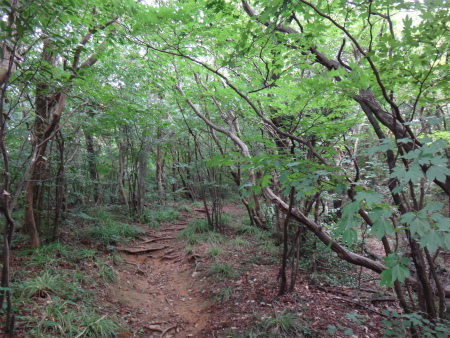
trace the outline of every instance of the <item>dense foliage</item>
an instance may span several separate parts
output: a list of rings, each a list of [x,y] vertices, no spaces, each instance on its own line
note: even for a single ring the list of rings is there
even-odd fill
[[[299,237],[305,229],[345,261],[371,270],[382,275],[381,284],[393,288],[405,313],[421,311],[432,324],[446,318],[446,297],[450,295],[449,280],[440,270],[440,254],[450,249],[450,183],[448,118],[450,14],[447,1],[331,1],[283,0],[269,1],[199,0],[146,2],[124,1],[53,1],[11,0],[0,4],[0,100],[0,147],[2,154],[2,210],[4,214],[2,297],[10,305],[9,270],[14,233],[28,234],[30,247],[56,239],[67,213],[81,205],[125,204],[131,216],[142,221],[155,221],[146,212],[147,204],[187,198],[213,206],[207,218],[210,229],[221,230],[225,222],[221,219],[223,198],[236,190],[249,215],[251,224],[278,234],[283,243],[280,294],[288,291],[286,267],[290,254],[299,249]],[[363,252],[367,238],[375,238],[386,254],[381,259]],[[8,304],[6,327],[12,318]],[[102,236],[100,225],[95,236]]]

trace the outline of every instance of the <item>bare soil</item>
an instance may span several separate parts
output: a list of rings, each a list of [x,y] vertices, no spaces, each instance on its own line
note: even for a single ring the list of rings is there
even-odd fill
[[[198,215],[183,214],[182,221],[174,222],[155,230],[148,230],[140,241],[128,244],[127,248],[134,249],[157,249],[141,254],[133,254],[125,252],[121,254],[123,261],[118,270],[119,276],[119,284],[109,293],[108,300],[117,306],[122,317],[128,314],[128,324],[145,337],[179,337],[207,337],[208,319],[212,302],[198,290],[203,290],[204,281],[199,281],[191,270],[190,258],[185,252],[183,243],[175,239],[179,231],[186,227],[189,221]]]

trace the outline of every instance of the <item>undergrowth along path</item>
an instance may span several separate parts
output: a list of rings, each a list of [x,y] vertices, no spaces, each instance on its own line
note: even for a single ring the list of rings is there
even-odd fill
[[[119,249],[124,262],[118,266],[118,282],[109,295],[109,301],[116,304],[120,316],[126,319],[130,326],[135,332],[147,337],[207,337],[208,320],[211,305],[203,288],[205,281],[196,279],[196,272],[190,272],[195,256],[187,255],[184,243],[176,240],[178,233],[185,228],[192,219],[205,217],[202,212],[182,213],[182,221],[175,221],[167,223],[158,229],[147,228],[141,239]],[[128,337],[127,333],[122,337]]]

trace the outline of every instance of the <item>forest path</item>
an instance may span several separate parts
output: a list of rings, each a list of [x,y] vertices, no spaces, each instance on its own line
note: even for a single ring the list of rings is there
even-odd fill
[[[127,320],[130,326],[144,337],[206,337],[205,329],[207,329],[210,309],[211,305],[203,288],[204,282],[196,277],[196,271],[192,272],[192,264],[196,257],[186,255],[184,243],[176,239],[179,232],[186,227],[190,220],[204,217],[201,212],[195,211],[191,213],[183,213],[180,220],[164,224],[158,229],[147,228],[145,234],[136,243],[129,243],[126,248],[122,248],[121,256],[123,260],[118,269],[118,282],[109,295],[109,300],[117,306],[119,315]],[[130,333],[121,337],[133,337]]]

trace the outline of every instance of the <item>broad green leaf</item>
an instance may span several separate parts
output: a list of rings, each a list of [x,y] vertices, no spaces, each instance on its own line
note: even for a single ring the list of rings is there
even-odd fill
[[[422,237],[420,243],[420,247],[422,248],[427,247],[430,252],[433,253],[440,247],[445,247],[444,237],[442,235],[440,231],[433,229],[431,229],[425,233]]]
[[[372,234],[376,235],[379,240],[386,234],[390,236],[393,232],[393,227],[391,223],[384,218],[382,218],[384,217],[380,218],[375,222],[374,223],[371,229],[371,234]]]
[[[359,201],[359,202],[363,200],[364,199],[369,207],[370,207],[375,204],[380,204],[382,200],[383,196],[382,194],[374,192],[366,191],[361,191],[363,192],[358,192],[355,197],[355,200]]]
[[[445,182],[446,180],[446,176],[450,174],[450,169],[446,167],[432,165],[426,172],[426,174],[427,178],[431,181],[437,180],[441,182]]]

